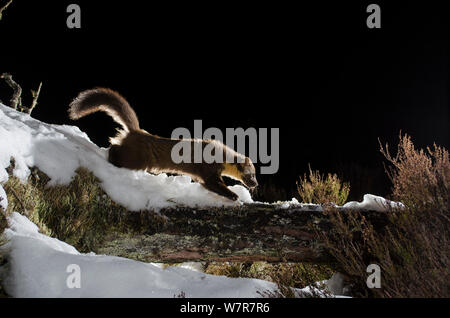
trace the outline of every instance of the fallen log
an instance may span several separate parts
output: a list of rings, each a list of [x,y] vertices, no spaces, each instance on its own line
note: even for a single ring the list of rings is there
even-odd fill
[[[281,204],[257,204],[253,203],[231,208],[185,208],[167,209],[160,211],[163,221],[157,222],[144,222],[148,224],[156,224],[141,234],[116,232],[109,234],[96,252],[102,254],[121,256],[148,262],[179,263],[189,261],[214,261],[247,262],[261,261],[276,262],[286,261],[291,262],[302,262],[329,263],[330,259],[316,235],[313,226],[321,231],[328,231],[332,228],[329,219],[319,206],[288,206]],[[386,214],[373,211],[364,211],[364,216],[376,226],[382,226],[387,223]],[[126,222],[142,223],[143,213],[129,213]],[[346,209],[339,208],[339,213],[347,213]]]
[[[330,263],[331,259],[326,253],[316,231],[332,231],[333,227],[328,214],[322,211],[322,207],[318,205],[279,203],[268,204],[254,203],[233,207],[207,208],[178,207],[162,209],[158,214],[148,210],[132,212],[112,201],[99,186],[96,178],[87,169],[79,169],[73,181],[67,186],[47,187],[48,177],[37,169],[33,169],[27,184],[23,183],[11,174],[8,182],[3,185],[8,195],[8,212],[21,211],[28,216],[36,219],[45,226],[44,233],[69,243],[81,251],[125,257],[148,262],[176,263],[190,261],[215,261],[248,262],[258,261],[279,262],[283,261],[296,262]],[[370,211],[360,211],[376,230],[388,222],[386,213]],[[336,210],[345,217],[350,209],[341,207]]]

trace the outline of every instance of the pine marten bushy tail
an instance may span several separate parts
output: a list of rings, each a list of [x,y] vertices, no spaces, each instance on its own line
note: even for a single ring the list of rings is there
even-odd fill
[[[116,122],[120,124],[125,131],[135,131],[139,130],[139,122],[136,114],[127,101],[119,93],[107,88],[93,88],[95,89],[86,90],[80,93],[71,103],[69,109],[69,117],[74,120],[78,119],[98,111],[103,111],[112,117]]]
[[[98,111],[105,112],[124,128],[116,137],[110,139],[111,145],[108,156],[108,161],[119,167],[137,170],[146,170],[152,173],[170,173],[185,174],[190,176],[209,190],[232,200],[236,200],[238,196],[227,187],[222,178],[224,175],[240,181],[249,188],[255,188],[258,184],[256,179],[254,165],[250,159],[219,142],[214,140],[182,139],[165,138],[153,135],[140,128],[138,119],[134,111],[126,100],[118,93],[108,88],[94,88],[80,93],[71,103],[69,109],[69,115],[71,119],[77,119]],[[227,158],[226,162],[200,163],[195,163],[193,151],[196,148],[195,144],[200,144],[202,149],[212,144],[214,151],[222,152],[223,158]],[[189,162],[174,163],[171,155],[173,147],[182,141],[190,143],[191,154],[188,155],[193,159]]]

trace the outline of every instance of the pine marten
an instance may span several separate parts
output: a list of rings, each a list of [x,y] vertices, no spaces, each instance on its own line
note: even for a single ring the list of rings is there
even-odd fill
[[[145,170],[151,173],[171,173],[188,175],[195,181],[200,183],[208,190],[234,201],[238,199],[238,195],[228,189],[221,176],[227,176],[239,181],[252,190],[258,185],[256,178],[254,165],[248,157],[236,152],[219,141],[213,140],[189,139],[178,139],[166,138],[153,135],[140,128],[138,118],[136,114],[124,97],[109,88],[95,88],[83,91],[71,102],[69,109],[69,115],[71,119],[75,120],[98,111],[103,111],[112,117],[122,128],[115,137],[109,139],[111,144],[107,160],[116,166],[136,170]],[[189,163],[174,163],[171,156],[172,147],[181,141],[191,143],[192,153],[196,143],[200,143],[203,150],[209,144],[213,143],[214,151],[223,151],[223,163],[194,163],[194,159]],[[228,163],[232,160],[224,158],[233,158],[232,163]]]

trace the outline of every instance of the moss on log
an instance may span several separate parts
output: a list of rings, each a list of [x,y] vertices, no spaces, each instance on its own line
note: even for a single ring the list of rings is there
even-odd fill
[[[285,208],[279,204],[246,204],[240,207],[231,208],[197,209],[187,208],[167,209],[160,212],[165,221],[160,223],[158,227],[150,227],[147,232],[140,234],[123,234],[115,232],[108,235],[97,251],[98,253],[128,257],[148,262],[161,262],[176,263],[188,261],[215,261],[248,262],[261,261],[278,262],[282,261],[299,262],[329,263],[330,259],[315,235],[316,231],[329,231],[331,226],[327,216],[321,211],[314,208],[307,209],[298,207]],[[385,219],[383,214],[371,211],[365,211],[365,216],[381,226]],[[129,222],[134,223],[140,221],[130,219],[141,218],[137,213],[128,215]]]

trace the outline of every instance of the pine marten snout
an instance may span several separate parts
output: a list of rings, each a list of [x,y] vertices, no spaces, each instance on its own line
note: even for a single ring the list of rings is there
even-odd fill
[[[208,190],[232,200],[237,200],[238,196],[227,187],[221,176],[226,176],[242,182],[245,186],[251,189],[258,185],[255,172],[255,167],[249,158],[237,152],[217,140],[181,139],[166,138],[153,135],[140,128],[138,119],[134,111],[126,100],[118,93],[108,88],[94,88],[80,93],[71,103],[69,109],[69,115],[71,119],[75,120],[98,111],[104,111],[123,127],[114,138],[110,138],[111,145],[107,160],[116,166],[136,170],[145,170],[151,173],[168,173],[183,174],[191,176],[193,180],[200,183]],[[194,160],[187,162],[174,163],[171,155],[173,147],[181,141],[191,143],[190,149],[195,149],[195,143],[203,148],[209,145],[214,146],[214,151],[223,151],[223,158],[227,158],[224,163],[215,162],[211,163],[202,162],[196,164]],[[195,158],[192,152],[189,157]]]
[[[225,168],[222,174],[226,176],[242,182],[247,188],[252,189],[258,186],[256,178],[255,168],[253,164],[249,158],[246,156],[243,163],[237,163],[233,164],[225,163]],[[237,173],[233,173],[234,168],[238,170]]]

